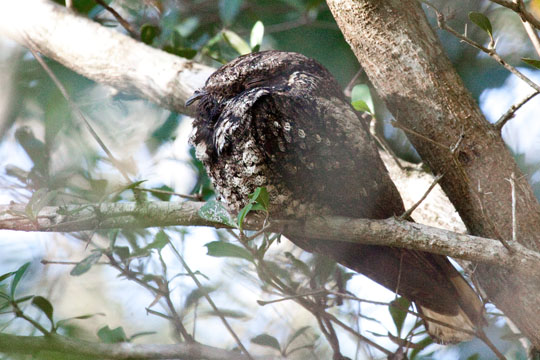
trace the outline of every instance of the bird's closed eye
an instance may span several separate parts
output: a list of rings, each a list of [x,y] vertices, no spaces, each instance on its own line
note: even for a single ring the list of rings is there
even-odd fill
[[[268,78],[264,77],[256,77],[246,81],[245,86],[246,91],[248,89],[254,88],[262,85],[268,81]]]

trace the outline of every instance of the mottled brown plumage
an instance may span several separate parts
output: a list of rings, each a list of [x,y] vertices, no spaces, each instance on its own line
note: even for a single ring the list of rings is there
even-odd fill
[[[405,211],[401,198],[380,158],[375,144],[366,126],[347,102],[333,76],[317,62],[300,54],[275,51],[268,51],[245,55],[220,68],[208,79],[204,88],[196,92],[190,103],[199,100],[191,143],[195,146],[197,156],[204,164],[221,200],[233,211],[237,211],[245,205],[249,195],[259,186],[266,186],[270,194],[271,203],[270,214],[276,218],[321,215],[337,215],[362,218],[381,219],[401,214]],[[481,321],[482,305],[475,293],[445,257],[412,250],[292,237],[291,241],[308,251],[328,255],[340,263],[365,275],[386,287],[414,301],[425,315],[470,330]],[[469,339],[468,335],[427,321],[428,331],[440,342],[454,342]]]

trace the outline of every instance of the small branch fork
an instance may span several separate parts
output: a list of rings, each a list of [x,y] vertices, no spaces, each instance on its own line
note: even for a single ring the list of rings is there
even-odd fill
[[[517,103],[511,106],[494,124],[495,128],[500,132],[504,126],[509,120],[513,118],[516,112],[524,105],[533,98],[540,93],[540,91],[536,90],[530,94]]]
[[[286,284],[272,271],[268,267],[260,252],[250,246],[246,237],[242,231],[238,234],[231,231],[228,232],[237,239],[252,255],[256,260],[256,264],[260,278],[266,280],[269,284],[280,292],[299,304],[315,316],[322,331],[328,341],[334,352],[334,359],[338,360],[345,359],[341,354],[339,346],[339,341],[333,327],[333,322],[362,341],[368,344],[388,356],[392,355],[392,352],[359,333],[352,328],[342,322],[334,316],[326,312],[326,306],[324,300],[314,299],[310,299],[305,296],[298,296],[297,291]]]
[[[438,174],[432,182],[428,189],[425,192],[421,198],[411,207],[407,210],[400,216],[399,215],[399,220],[407,220],[420,204],[426,199],[429,194],[438,183],[443,177],[443,174]]]
[[[540,85],[537,84],[513,66],[509,64],[496,52],[495,45],[492,38],[488,48],[472,40],[465,35],[458,32],[449,26],[446,22],[444,15],[432,4],[427,0],[418,0],[434,11],[436,15],[439,28],[440,28],[450,33],[463,42],[485,53],[503,66],[507,70],[523,81],[528,85],[535,90],[535,91],[521,101],[514,105],[492,126],[500,131],[507,121],[512,118],[516,111],[540,92]],[[516,12],[521,18],[528,35],[531,39],[536,50],[540,55],[540,41],[534,29],[529,28],[531,25],[540,30],[540,22],[530,13],[526,9],[522,0],[516,2],[504,0],[490,0],[493,2],[508,8]]]
[[[540,29],[540,21],[537,20],[534,15],[529,12],[526,8],[522,0],[515,1],[507,0],[489,0],[492,2],[500,5],[509,9],[515,12],[521,17],[522,21],[525,21],[529,23],[537,29]]]

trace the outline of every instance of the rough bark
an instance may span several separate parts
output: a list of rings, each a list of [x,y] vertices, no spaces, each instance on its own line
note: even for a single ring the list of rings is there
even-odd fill
[[[444,174],[441,185],[472,234],[497,239],[512,240],[512,191],[508,180],[515,173],[517,202],[516,213],[518,242],[534,251],[540,250],[540,207],[530,188],[496,130],[485,120],[476,103],[465,88],[444,52],[419,3],[414,0],[326,0],[344,35],[379,94],[402,126],[409,130],[408,136],[423,159],[436,174]],[[531,341],[535,347],[540,348],[540,282],[538,277],[525,277],[508,270],[480,264],[474,274],[485,293],[520,329]],[[459,144],[455,152],[450,151],[455,144]]]
[[[440,229],[421,224],[393,219],[375,220],[329,216],[327,217],[316,217],[301,221],[281,220],[273,220],[268,230],[279,232],[286,225],[288,234],[316,239],[355,242],[371,245],[393,246],[435,253],[465,260],[495,265],[533,277],[540,277],[540,254],[530,250],[519,244],[515,244],[515,253],[508,253],[502,244],[491,239],[481,238]],[[209,226],[218,228],[231,227],[219,222],[219,213],[226,210],[215,209],[216,221],[200,215],[199,211],[205,202],[155,202],[137,204],[133,202],[73,205],[59,207],[49,206],[40,209],[38,213],[30,217],[25,210],[25,205],[19,204],[0,206],[0,230],[52,232],[73,232],[102,229],[180,226]],[[257,219],[251,219],[244,225],[245,229],[258,230],[263,226]]]

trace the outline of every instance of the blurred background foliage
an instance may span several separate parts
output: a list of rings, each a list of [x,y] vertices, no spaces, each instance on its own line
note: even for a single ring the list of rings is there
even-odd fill
[[[4,40],[0,45],[1,82],[0,120],[0,200],[4,205],[12,201],[32,204],[38,213],[41,206],[119,201],[179,200],[171,191],[206,200],[212,198],[213,191],[201,164],[187,144],[190,127],[189,118],[159,108],[151,103],[94,83],[51,61],[47,63],[89,119],[131,180],[128,184],[70,108],[50,78],[28,52]],[[95,266],[85,276],[84,284],[68,275],[71,267],[38,264],[43,258],[77,262],[91,254],[85,245],[92,239],[92,248],[109,249],[117,256],[122,251],[137,255],[129,265],[141,273],[163,276],[173,274],[174,299],[184,320],[203,334],[219,324],[209,308],[199,303],[200,291],[185,277],[181,265],[163,266],[177,261],[169,251],[156,245],[157,230],[102,231],[65,235],[6,233],[0,243],[0,273],[12,272],[27,260],[32,263],[19,290],[49,298],[56,312],[71,317],[89,313],[102,315],[63,324],[61,332],[82,338],[105,341],[116,334],[106,324],[126,327],[123,339],[143,331],[157,331],[140,338],[148,342],[166,342],[174,339],[164,321],[154,316],[149,323],[143,308],[153,302],[153,297],[116,276],[116,270]],[[369,84],[323,0],[193,0],[107,0],[108,4],[114,8],[139,32],[141,41],[174,54],[216,67],[247,51],[271,49],[295,51],[316,59],[331,71],[346,91],[358,84]],[[259,335],[271,333],[284,348],[300,337],[299,349],[290,358],[329,358],[330,350],[313,321],[305,314],[283,308],[264,312],[254,302],[267,288],[241,260],[208,259],[201,241],[194,246],[186,237],[202,238],[205,244],[212,240],[231,241],[227,233],[176,228],[165,230],[189,261],[208,278],[207,285],[245,337],[251,338],[255,353],[276,351],[273,341]],[[448,33],[436,30],[444,47],[468,89],[479,102],[489,120],[494,121],[512,104],[520,100],[518,86],[509,79],[510,74],[489,57],[460,42]],[[517,15],[488,1],[433,1],[447,16],[452,27],[481,43],[488,43],[486,33],[469,22],[468,12],[475,11],[485,14],[492,22],[499,52],[511,65],[523,67],[532,78],[540,76],[520,58],[534,58],[534,52]],[[540,197],[540,133],[537,104],[528,104],[504,129],[505,140]],[[387,309],[368,311],[368,307],[348,303],[333,310],[389,348],[398,346],[385,335],[395,331],[399,321]],[[319,276],[318,282],[336,287],[335,264],[326,265],[280,242],[272,254],[277,274],[305,270],[305,276]],[[392,117],[371,88],[378,131],[401,158],[415,162],[421,161],[402,132],[391,126]],[[445,348],[433,345],[409,355],[413,358],[493,358],[493,354],[477,341]],[[511,333],[503,318],[493,316],[488,333],[510,358],[526,358],[523,346]],[[106,26],[126,32],[111,14],[93,0],[73,0],[77,11]],[[344,333],[340,333],[346,353],[353,358],[380,357],[379,353]],[[12,333],[34,334],[5,314],[0,316],[0,326]],[[377,286],[364,280],[351,286],[359,297]],[[233,347],[222,335],[206,342],[219,346]],[[307,279],[294,276],[287,281],[301,283]],[[164,190],[160,193],[149,193],[139,188]],[[109,241],[113,236],[118,247],[112,249]],[[7,293],[8,287],[0,282],[0,292]],[[437,27],[432,13],[427,12],[430,22]],[[365,324],[377,317],[375,328]],[[125,300],[126,290],[137,295]],[[33,314],[43,322],[43,314],[38,311]],[[509,104],[500,110],[493,103]],[[82,294],[78,301],[72,296]]]

